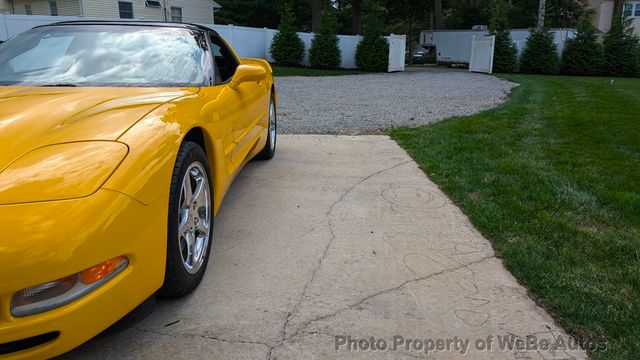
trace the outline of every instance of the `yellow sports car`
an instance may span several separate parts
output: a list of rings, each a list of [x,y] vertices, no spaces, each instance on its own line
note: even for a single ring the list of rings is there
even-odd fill
[[[213,219],[234,177],[251,158],[271,159],[276,147],[276,93],[270,64],[260,59],[239,59],[226,42],[212,29],[195,25],[145,22],[79,22],[60,23],[34,28],[0,45],[0,359],[49,358],[67,352],[110,326],[152,295],[181,296],[195,289],[204,275],[212,243]]]

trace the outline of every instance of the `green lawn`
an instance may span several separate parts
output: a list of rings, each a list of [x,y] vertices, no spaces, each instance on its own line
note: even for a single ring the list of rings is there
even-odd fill
[[[609,351],[590,354],[599,359],[637,359],[640,353],[640,79],[617,79],[611,84],[608,78],[547,77],[514,75],[504,77],[520,84],[504,105],[477,115],[452,119],[416,129],[393,129],[391,134],[409,153],[421,167],[463,210],[482,233],[490,240],[510,271],[529,288],[538,302],[548,309],[571,334],[583,340],[608,341]]]
[[[330,76],[351,75],[364,74],[365,72],[354,70],[343,69],[331,70],[324,70],[301,67],[291,67],[273,66],[274,75],[277,77],[292,76]]]

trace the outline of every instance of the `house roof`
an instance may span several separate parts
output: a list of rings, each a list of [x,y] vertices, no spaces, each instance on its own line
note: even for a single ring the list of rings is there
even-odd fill
[[[210,1],[213,3],[213,7],[216,9],[219,9],[223,7],[215,1],[213,0]]]

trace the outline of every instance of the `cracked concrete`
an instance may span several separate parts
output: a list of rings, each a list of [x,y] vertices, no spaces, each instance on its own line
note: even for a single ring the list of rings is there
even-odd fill
[[[159,300],[155,312],[131,328],[94,339],[64,357],[71,359],[136,359],[140,358],[203,359],[234,359],[433,358],[456,359],[464,356],[456,350],[427,353],[410,347],[384,351],[335,351],[335,335],[349,335],[355,339],[385,339],[390,345],[395,334],[410,339],[444,339],[456,337],[474,341],[491,335],[524,338],[529,335],[552,340],[561,336],[568,338],[544,310],[536,305],[494,254],[489,242],[477,232],[461,212],[393,141],[384,136],[280,136],[278,154],[271,162],[252,162],[237,178],[215,222],[215,237],[208,271],[201,285],[193,295],[180,299]],[[465,357],[474,359],[517,358],[546,359],[587,358],[582,350],[566,351],[502,351],[496,344],[491,350],[479,351],[472,344]]]

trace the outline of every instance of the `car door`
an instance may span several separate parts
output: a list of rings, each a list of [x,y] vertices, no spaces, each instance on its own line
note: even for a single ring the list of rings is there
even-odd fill
[[[225,86],[229,101],[225,106],[229,107],[233,122],[232,127],[234,145],[231,151],[231,161],[238,166],[243,163],[258,138],[257,126],[260,119],[265,116],[268,107],[264,104],[265,93],[263,88],[264,84],[257,82],[244,82],[237,89],[233,89],[228,85],[234,75],[236,68],[240,65],[240,61],[222,38],[215,33],[211,33],[211,44],[216,66],[216,83]]]

